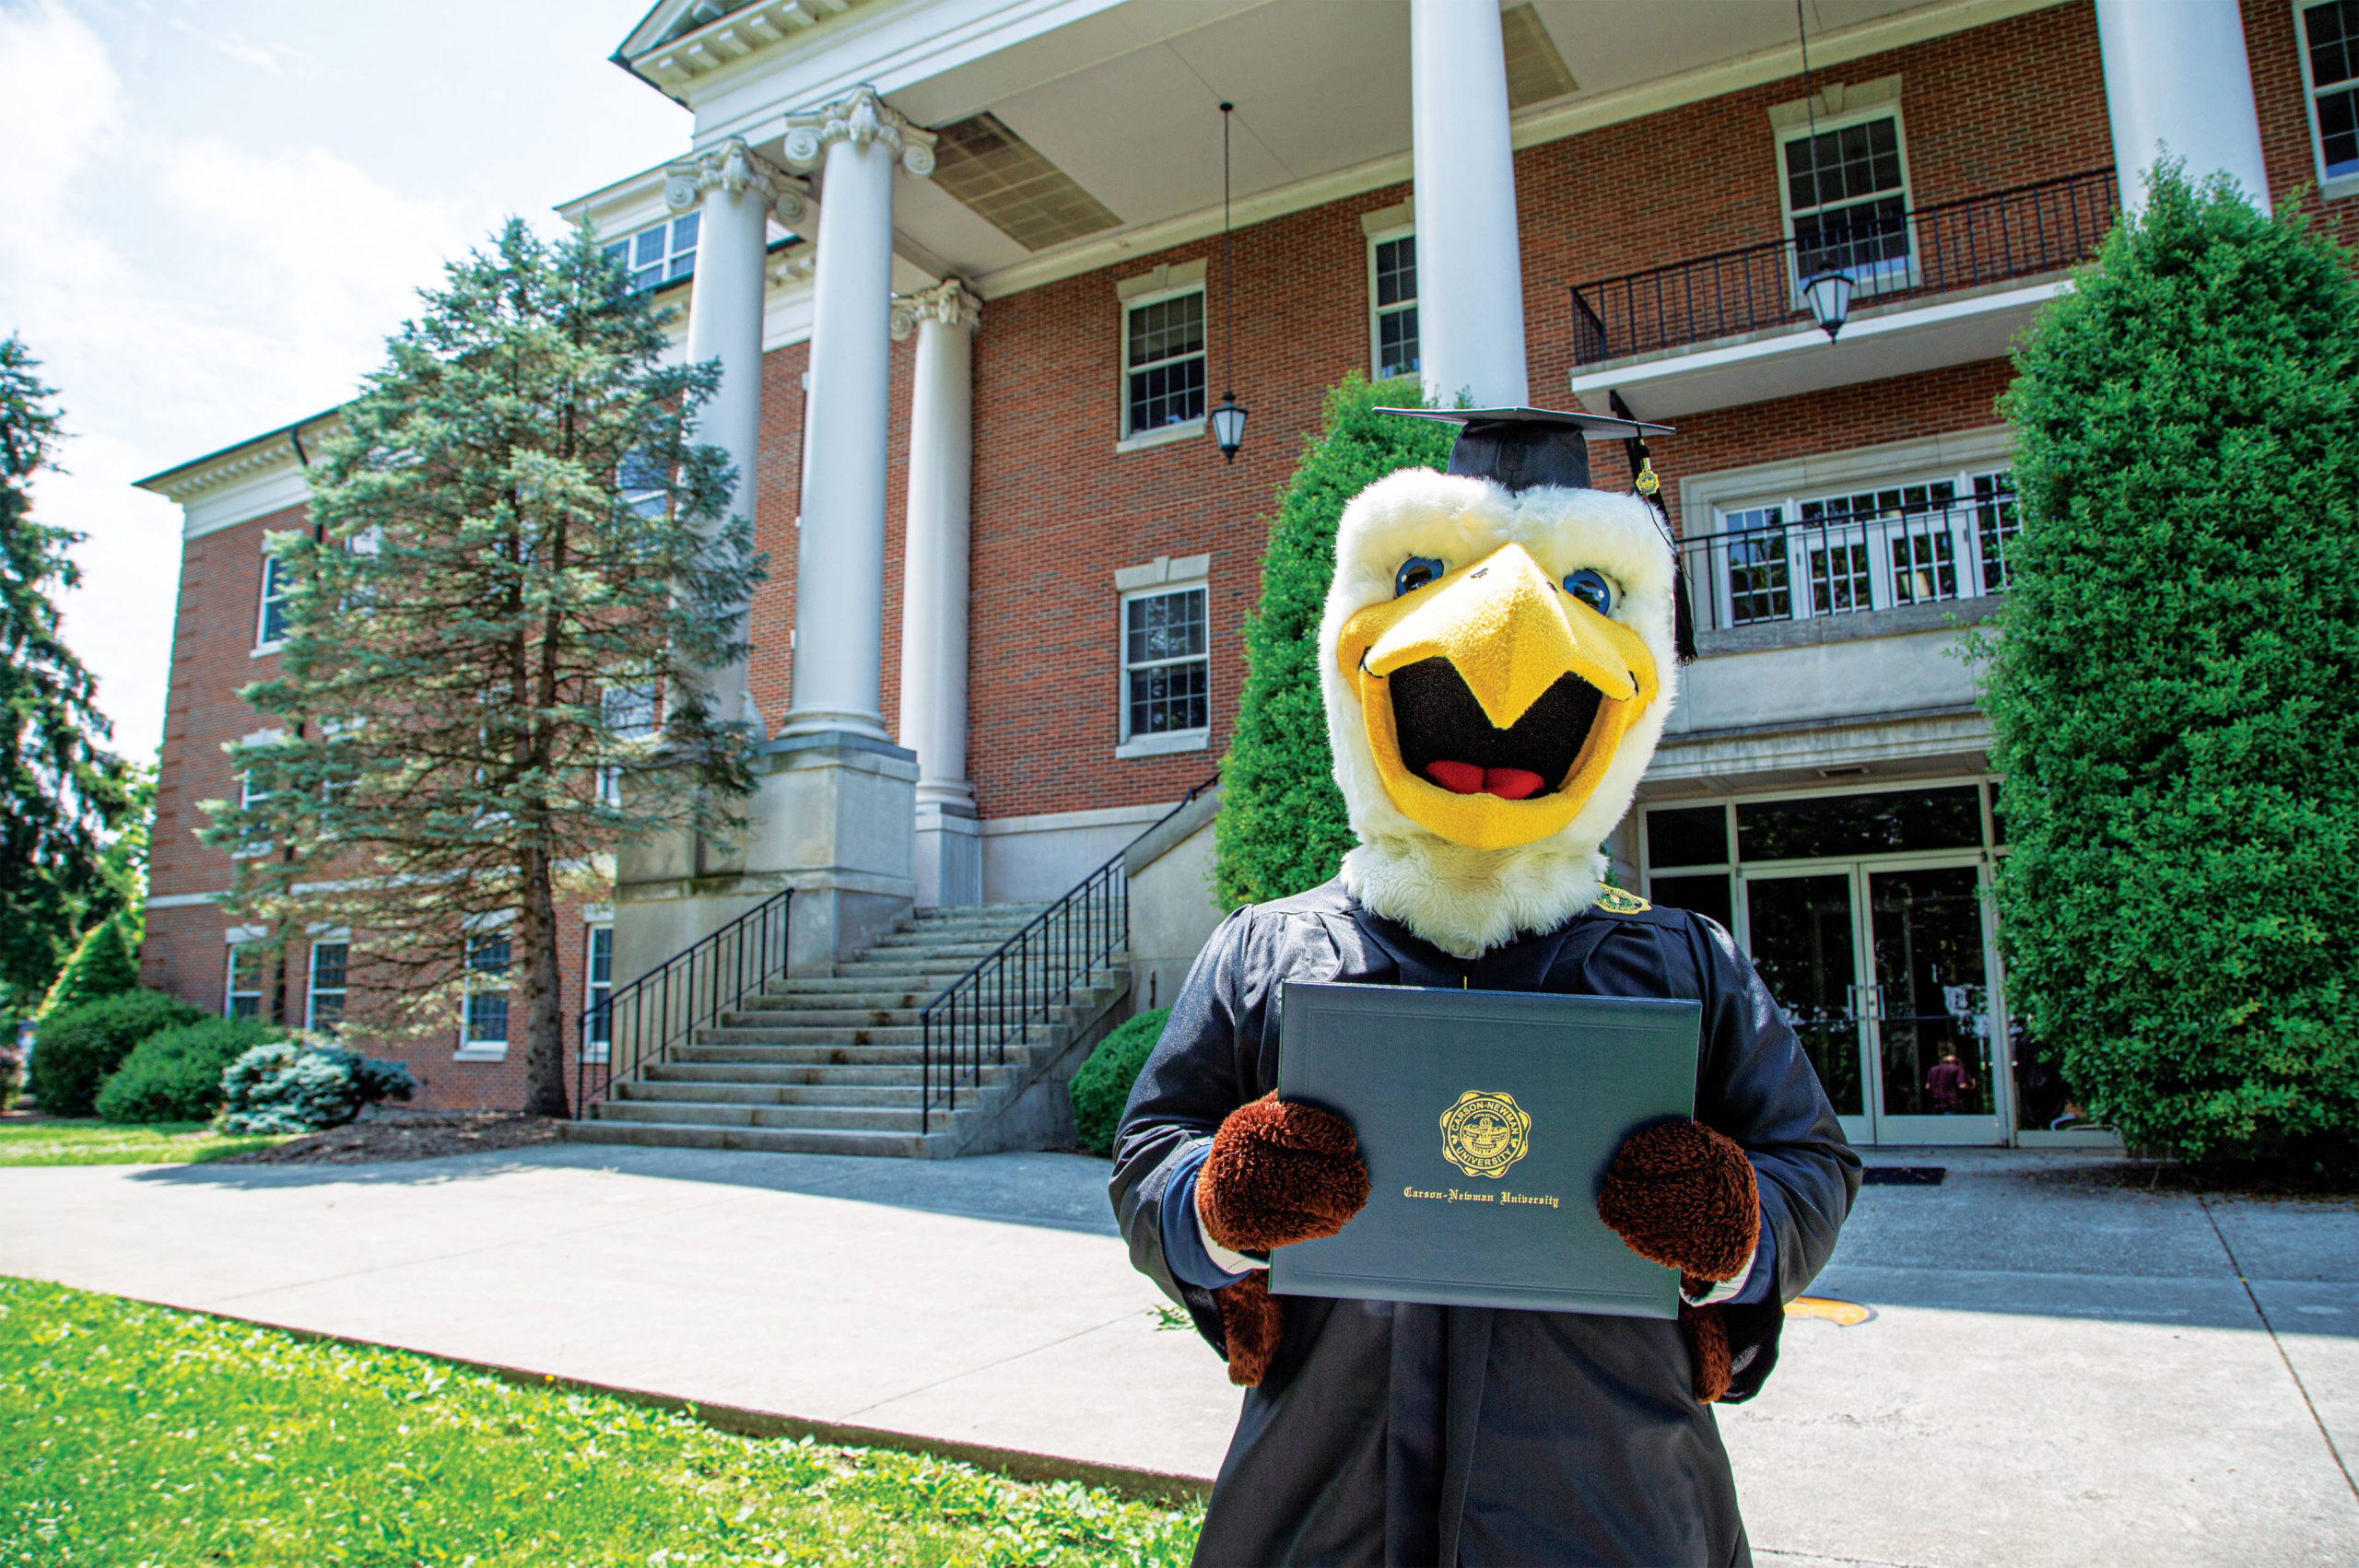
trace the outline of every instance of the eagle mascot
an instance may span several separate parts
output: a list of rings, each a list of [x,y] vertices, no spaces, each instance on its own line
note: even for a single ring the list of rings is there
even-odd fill
[[[1118,1138],[1111,1196],[1136,1265],[1190,1313],[1249,1393],[1209,1504],[1195,1560],[1203,1564],[1740,1564],[1751,1562],[1729,1464],[1709,1406],[1752,1396],[1774,1363],[1784,1309],[1825,1264],[1859,1182],[1859,1164],[1790,1026],[1723,928],[1606,886],[1602,843],[1627,812],[1676,694],[1685,597],[1667,531],[1648,499],[1590,488],[1586,436],[1661,429],[1583,415],[1501,408],[1431,415],[1461,424],[1447,474],[1405,469],[1367,486],[1342,514],[1319,651],[1333,766],[1356,840],[1334,880],[1306,894],[1235,911],[1201,953],[1130,1098]],[[1270,1250],[1340,1231],[1367,1200],[1370,1181],[1349,1124],[1317,1106],[1277,1099],[1280,987],[1291,980],[1696,1000],[1703,1023],[1693,1119],[1646,1126],[1623,1142],[1597,1196],[1600,1217],[1637,1253],[1682,1273],[1678,1319],[1271,1295]]]

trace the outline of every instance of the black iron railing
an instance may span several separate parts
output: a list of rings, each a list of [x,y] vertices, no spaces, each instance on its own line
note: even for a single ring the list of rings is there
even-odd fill
[[[1756,525],[1682,538],[1679,546],[1700,631],[1985,597],[2005,591],[2008,579],[2006,551],[2017,530],[2015,498],[2002,475],[1981,480],[1985,493],[1940,506],[1891,508],[1881,511],[1839,513],[1827,509],[1788,522],[1778,507],[1739,514]]]
[[[1125,862],[1130,848],[1170,820],[1219,780],[1217,774],[1188,791],[1172,809],[921,1009],[921,1132],[928,1132],[933,1110],[955,1111],[961,1083],[979,1094],[985,1064],[1004,1065],[1009,1046],[1028,1044],[1031,1027],[1045,1025],[1055,1012],[1072,1004],[1074,991],[1129,945],[1129,891]]]
[[[647,974],[616,989],[581,1014],[574,1114],[579,1120],[618,1082],[669,1059],[674,1050],[787,969],[792,889],[778,893]]]
[[[1854,278],[1853,307],[1941,293],[2060,270],[2090,258],[2112,224],[2118,203],[2116,172],[2105,168],[1913,211],[1880,211],[1847,225],[1823,224],[1800,239],[1789,238],[1577,286],[1571,289],[1575,363],[1589,364],[1809,321],[1800,285],[1815,273],[1840,268]]]

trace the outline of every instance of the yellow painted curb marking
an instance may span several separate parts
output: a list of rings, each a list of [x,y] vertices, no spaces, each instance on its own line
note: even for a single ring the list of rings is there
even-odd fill
[[[1832,1299],[1803,1296],[1788,1303],[1784,1308],[1788,1318],[1817,1318],[1846,1328],[1864,1324],[1876,1316],[1872,1309],[1859,1304]]]

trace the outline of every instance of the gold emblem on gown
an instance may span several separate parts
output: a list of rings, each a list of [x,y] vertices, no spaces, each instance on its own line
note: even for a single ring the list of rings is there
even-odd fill
[[[1532,1119],[1507,1093],[1467,1091],[1440,1117],[1445,1159],[1468,1176],[1497,1178],[1528,1153]]]

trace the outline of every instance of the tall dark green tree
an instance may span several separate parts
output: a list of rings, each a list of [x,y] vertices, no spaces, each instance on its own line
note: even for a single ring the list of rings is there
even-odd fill
[[[2347,1149],[2359,1130],[2359,297],[2351,253],[2310,231],[2290,204],[2272,221],[2222,181],[2196,188],[2172,169],[2156,173],[2144,211],[2115,228],[2095,265],[2040,317],[2001,408],[2016,427],[2022,533],[2006,550],[2012,589],[1995,624],[1986,692],[2012,848],[1997,878],[2011,997],[2094,1115],[2118,1123],[2133,1144],[2169,1147],[2189,1158]]]
[[[231,748],[245,799],[212,802],[208,840],[236,855],[232,907],[281,935],[323,921],[354,931],[349,1015],[363,1028],[450,1028],[465,992],[497,987],[508,998],[508,1040],[523,1042],[530,1112],[565,1114],[556,898],[620,842],[684,827],[725,834],[750,783],[751,733],[715,716],[702,677],[745,654],[745,606],[761,572],[747,520],[728,513],[734,471],[720,449],[691,443],[687,431],[719,381],[716,366],[667,366],[663,321],[584,232],[553,247],[511,219],[488,249],[455,264],[400,333],[312,470],[311,529],[278,535],[272,547],[290,585],[281,673],[244,693],[281,726],[273,741]]]
[[[1215,878],[1220,900],[1228,907],[1286,896],[1332,879],[1353,841],[1344,802],[1334,782],[1320,688],[1317,634],[1333,570],[1336,531],[1344,506],[1366,486],[1403,466],[1446,467],[1455,431],[1446,424],[1379,415],[1379,406],[1419,406],[1425,400],[1414,378],[1372,382],[1355,371],[1327,394],[1321,435],[1306,440],[1301,462],[1282,491],[1263,559],[1262,597],[1244,627],[1248,670],[1229,752],[1223,764],[1221,808],[1215,825]]]
[[[0,1015],[32,1010],[109,887],[103,870],[107,836],[129,813],[124,766],[103,745],[111,728],[96,705],[96,680],[60,638],[57,596],[80,581],[69,551],[83,536],[33,517],[36,475],[53,468],[61,428],[52,390],[38,378],[39,364],[18,337],[0,341]]]

